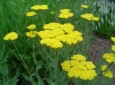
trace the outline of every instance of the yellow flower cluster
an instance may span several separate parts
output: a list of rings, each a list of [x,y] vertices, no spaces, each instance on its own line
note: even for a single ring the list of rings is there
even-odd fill
[[[115,37],[111,37],[111,39],[114,43],[115,41]]]
[[[48,23],[50,24],[46,24],[43,26],[44,30],[37,33],[42,39],[40,42],[42,45],[50,46],[52,48],[62,48],[64,42],[65,43],[66,43],[70,45],[73,44],[75,44],[83,40],[82,35],[83,34],[77,31],[74,31],[74,26],[70,23],[61,24],[59,23]]]
[[[33,10],[47,10],[48,9],[48,5],[35,5],[30,8]],[[37,13],[33,11],[29,12],[27,12],[26,16],[30,17],[36,15]]]
[[[26,32],[26,36],[31,37],[29,38],[33,38],[36,37],[37,33],[37,31],[29,31],[31,32]]]
[[[81,15],[81,17],[88,20],[99,21],[99,18],[94,16],[93,14],[85,14]]]
[[[86,5],[81,5],[82,8],[88,8],[90,6]]]
[[[103,57],[106,61],[110,63],[115,62],[115,54],[113,53],[107,53],[103,55]]]
[[[112,45],[112,49],[115,53],[115,45]]]
[[[115,44],[115,37],[111,37],[111,39]],[[115,53],[115,45],[112,45],[112,49]]]
[[[36,26],[35,24],[30,24],[32,25],[27,26],[27,29],[31,30],[28,32],[26,32],[26,36],[32,38],[36,37],[37,33],[37,31],[33,30],[37,27]]]
[[[61,18],[65,18],[66,19],[73,16],[74,14],[70,12],[70,9],[61,9],[60,12],[61,12],[58,17]]]
[[[35,5],[31,7],[31,9],[36,10],[47,10],[48,9],[48,5]]]
[[[29,12],[27,12],[26,16],[30,17],[36,15],[37,13],[33,11]]]
[[[30,24],[32,25],[27,26],[27,29],[32,30],[36,28],[36,25],[34,24]]]
[[[101,68],[102,72],[103,70],[103,75],[109,78],[113,78],[113,73],[109,70],[105,70],[107,69],[107,65],[103,65]]]
[[[18,38],[18,34],[15,32],[11,32],[7,34],[3,39],[7,41],[10,40],[16,40]]]
[[[95,70],[94,70],[96,66],[90,61],[86,61],[86,59],[83,55],[77,54],[78,55],[73,55],[71,58],[71,60],[67,60],[62,63],[61,65],[63,70],[68,72],[68,76],[71,77],[79,78],[85,80],[93,80],[94,78],[97,74]]]

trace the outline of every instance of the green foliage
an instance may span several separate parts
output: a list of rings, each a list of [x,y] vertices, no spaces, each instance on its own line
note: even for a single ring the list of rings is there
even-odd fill
[[[71,78],[68,77],[67,73],[63,71],[60,64],[65,60],[66,60],[70,59],[72,55],[77,54],[82,54],[86,56],[86,58],[90,60],[87,53],[88,45],[92,42],[91,40],[92,36],[91,36],[93,28],[100,29],[99,32],[102,37],[102,32],[105,30],[107,34],[107,36],[110,36],[114,31],[113,29],[114,25],[114,14],[112,6],[108,5],[107,6],[109,10],[105,13],[100,11],[96,13],[94,12],[97,10],[103,10],[99,4],[98,8],[97,5],[100,3],[95,2],[95,10],[93,11],[92,5],[95,0],[64,0],[2,0],[0,4],[0,57],[0,85],[57,85],[78,85],[76,84],[83,85],[97,85],[98,80],[97,76],[92,82],[88,81],[83,81],[79,79]],[[25,33],[29,31],[26,27],[32,23],[36,24],[36,30],[39,31],[43,30],[43,25],[52,22],[58,22],[62,24],[65,23],[71,23],[75,26],[75,30],[77,30],[83,33],[83,36],[84,40],[80,43],[74,45],[70,45],[64,44],[64,47],[61,49],[52,49],[43,45],[40,44],[40,38],[38,37],[32,38],[28,38]],[[37,4],[47,4],[49,8],[49,9],[45,11],[39,10],[41,11],[36,11],[38,15],[31,17],[27,17],[26,14],[27,12],[31,11],[30,7]],[[87,12],[92,13],[100,17],[100,21],[92,25],[92,22],[90,21],[85,20],[80,17],[80,15]],[[73,17],[69,19],[60,19],[58,16],[60,12],[60,9],[64,9],[65,8],[70,9],[72,13],[74,13]],[[8,33],[12,31],[18,33],[18,39],[14,41],[3,41],[3,37]],[[81,4],[85,4],[89,5],[89,9],[85,9],[81,8]],[[113,81],[110,79],[103,79],[102,77],[102,82],[101,84],[106,82],[106,80],[108,80],[110,84]],[[55,13],[54,15],[50,14],[53,10]],[[98,67],[103,63],[98,64],[100,65],[97,64]],[[97,67],[97,72],[99,69],[99,67],[98,69]],[[101,29],[103,27],[105,29]],[[109,27],[109,29],[105,28]],[[95,31],[97,32],[99,31],[97,30]],[[103,6],[106,7],[106,5]],[[99,76],[100,77],[103,75]]]
[[[113,37],[113,35],[115,31],[115,10],[114,12],[115,8],[115,4],[113,3],[111,3],[106,0],[102,0],[100,1],[96,1],[93,6],[94,10],[93,12],[97,14],[95,15],[98,15],[100,19],[98,23],[97,21],[95,24],[95,30],[94,30],[100,37],[105,38],[110,38],[112,35]]]

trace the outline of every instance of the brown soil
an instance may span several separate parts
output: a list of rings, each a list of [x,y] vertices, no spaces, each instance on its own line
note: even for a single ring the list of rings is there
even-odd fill
[[[93,34],[94,41],[90,44],[88,48],[88,52],[90,57],[93,62],[97,62],[99,59],[100,58],[102,57],[104,51],[108,49],[110,49],[110,48],[112,44],[111,40],[110,39],[102,38],[98,37],[100,36],[94,35]]]

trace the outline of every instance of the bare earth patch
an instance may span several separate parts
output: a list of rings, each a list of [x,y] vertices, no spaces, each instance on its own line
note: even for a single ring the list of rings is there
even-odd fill
[[[111,47],[112,43],[113,42],[109,39],[107,39],[103,38],[103,39],[97,36],[98,35],[93,35],[93,37],[95,40],[90,44],[88,48],[88,52],[92,61],[94,62],[98,61],[101,56],[102,58],[103,53],[102,55],[103,51],[104,51]]]

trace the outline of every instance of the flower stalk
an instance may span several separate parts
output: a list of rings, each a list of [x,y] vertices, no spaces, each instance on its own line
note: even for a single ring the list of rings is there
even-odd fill
[[[56,52],[55,55],[55,85],[58,85],[58,78],[59,66],[59,55],[58,50],[54,51]]]
[[[32,77],[31,72],[30,72],[28,67],[22,56],[19,51],[14,42],[13,44],[17,52],[18,53],[21,60],[20,60],[24,66],[25,68],[28,72],[31,77]]]

